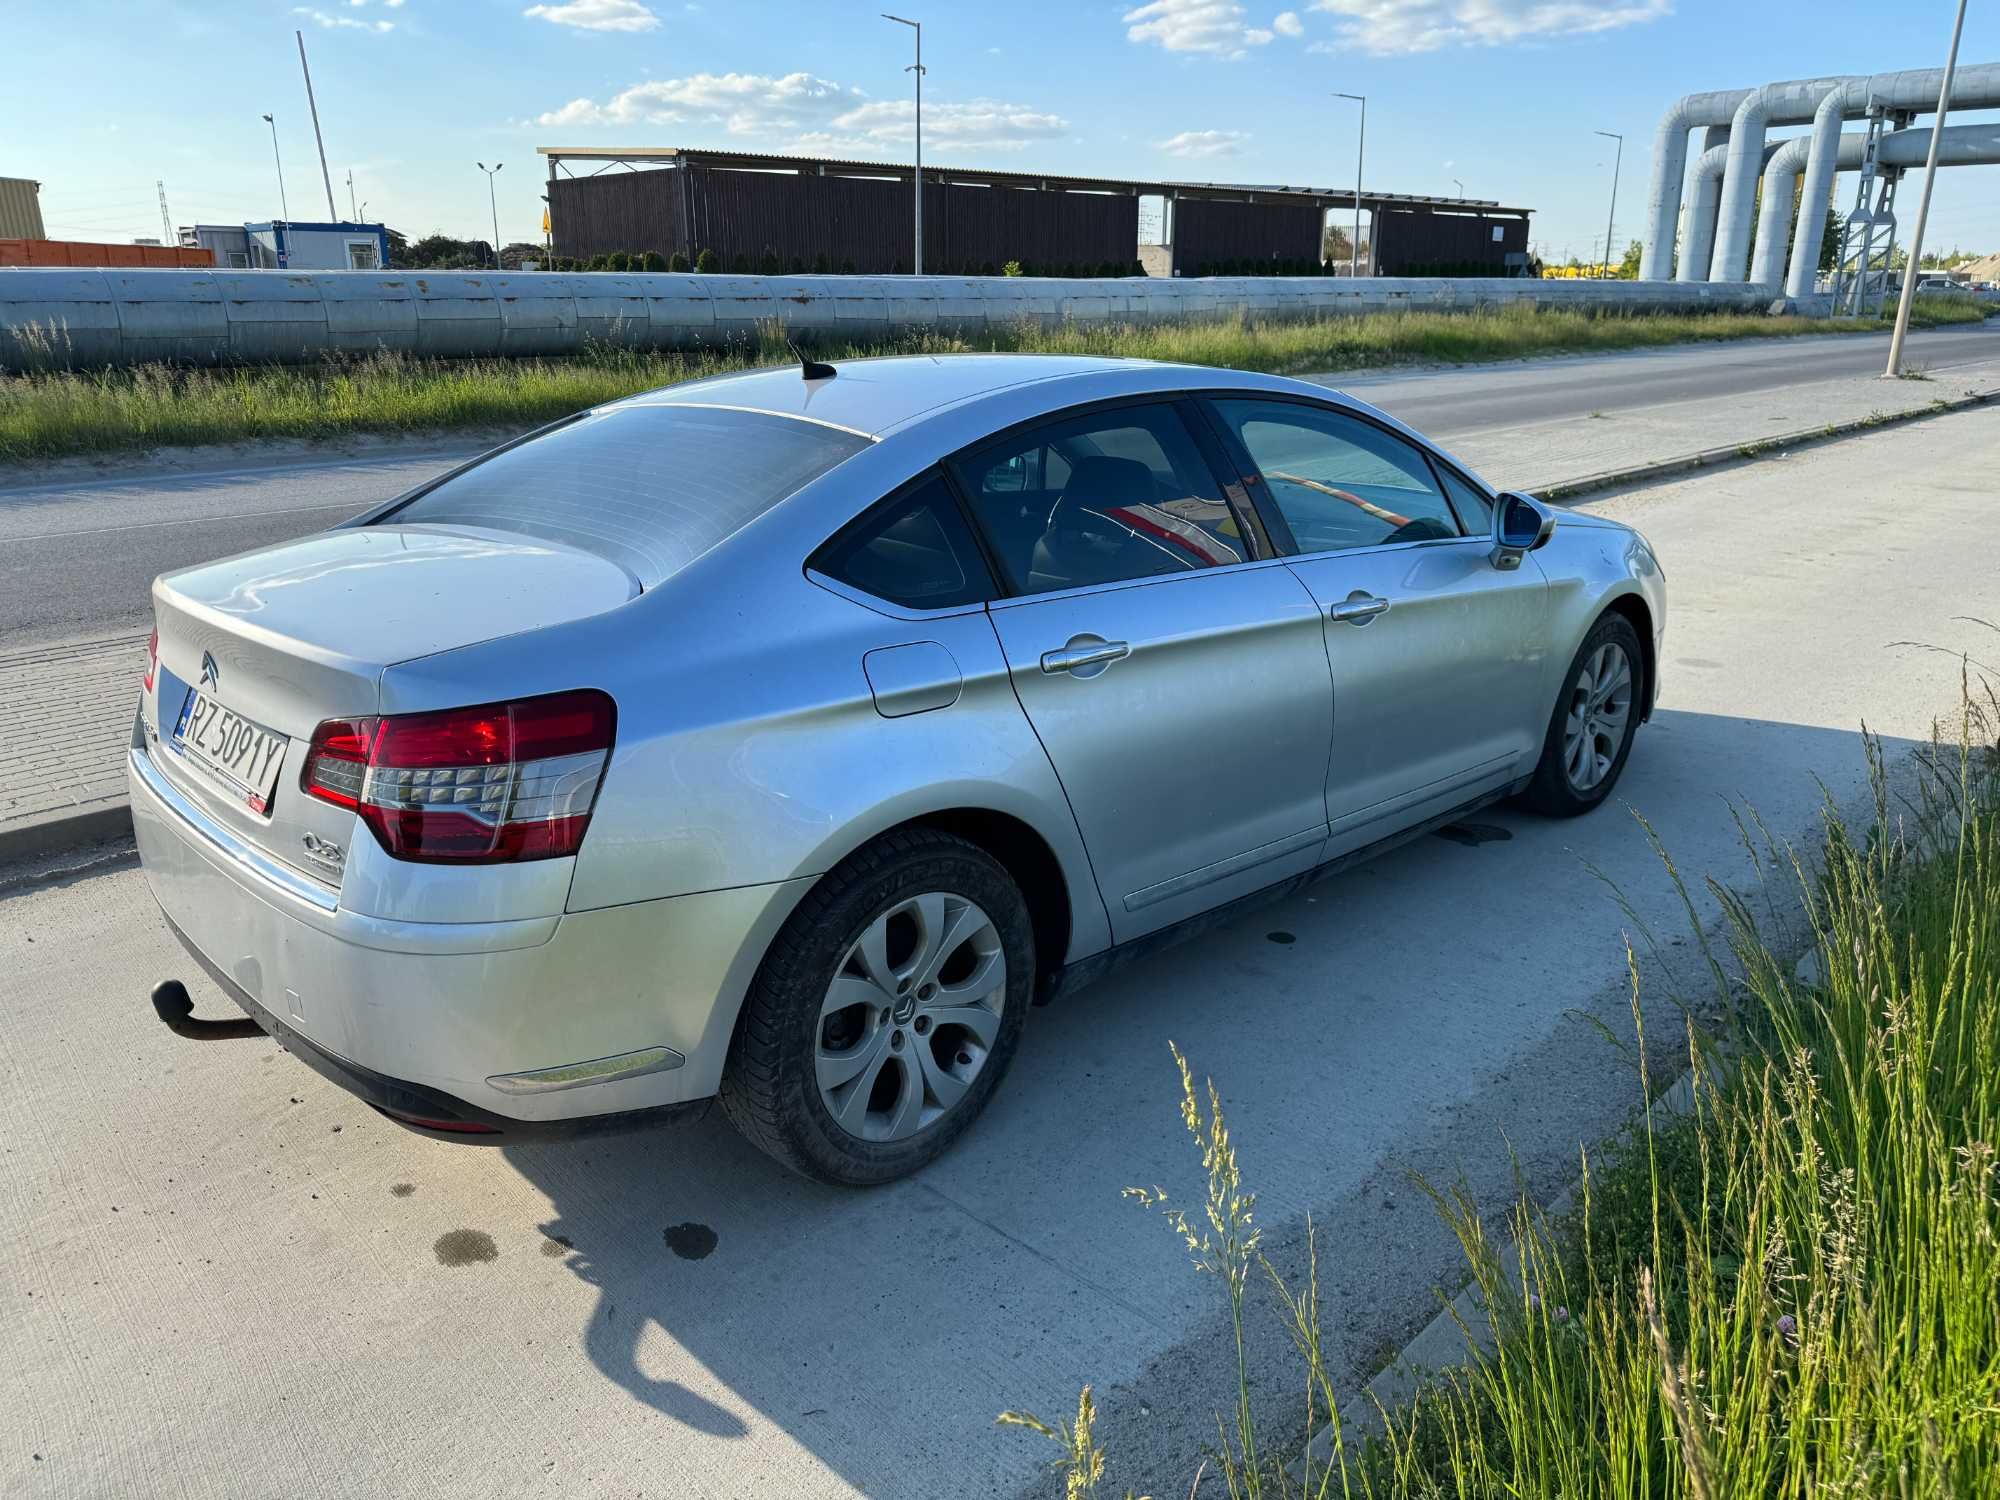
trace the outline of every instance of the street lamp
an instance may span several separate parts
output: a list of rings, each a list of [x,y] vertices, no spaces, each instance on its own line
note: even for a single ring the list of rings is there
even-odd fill
[[[922,82],[926,70],[921,61],[921,22],[881,12],[882,18],[911,27],[915,33],[915,63],[904,70],[916,74],[915,109],[914,238],[913,263],[915,275],[923,275],[923,213],[921,163],[921,116]]]
[[[1914,232],[1911,241],[1885,373],[1886,378],[1900,375],[1901,356],[1912,308],[1915,288],[1920,273],[1923,240],[1939,156],[1939,149],[1949,105],[1958,49],[1966,8],[1965,0],[1959,0],[1949,52],[1942,79],[1939,101],[1932,132]]]
[[[281,216],[289,222],[289,214],[284,185],[281,157],[279,153],[279,144],[273,114],[265,113],[261,117],[271,128],[273,148],[281,197]]]
[[[1453,179],[1458,196],[1462,199],[1464,196],[1463,182],[1455,178]]]
[[[504,167],[504,163],[497,163],[490,170],[480,161],[476,166],[488,176],[489,190],[489,205],[492,216],[493,234],[492,251],[494,258],[494,269],[500,269],[500,244],[497,225],[497,203],[495,199],[493,177]]]
[[[1614,166],[1614,175],[1605,241],[1605,276],[1609,279],[1612,248],[1612,239],[1619,174],[1622,167],[1622,135],[1612,132],[1597,130],[1594,134],[1613,139],[1618,143]]]
[[[1353,236],[1350,248],[1350,277],[1358,277],[1358,255],[1362,193],[1362,178],[1365,147],[1365,131],[1366,97],[1358,94],[1336,92],[1333,96],[1357,101],[1360,105],[1360,124],[1357,148],[1357,162],[1355,192]]]

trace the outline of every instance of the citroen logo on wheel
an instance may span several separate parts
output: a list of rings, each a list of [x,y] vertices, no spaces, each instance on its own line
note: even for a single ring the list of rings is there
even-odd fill
[[[205,689],[214,690],[218,687],[219,671],[216,663],[211,653],[204,651],[201,660],[199,684]]]

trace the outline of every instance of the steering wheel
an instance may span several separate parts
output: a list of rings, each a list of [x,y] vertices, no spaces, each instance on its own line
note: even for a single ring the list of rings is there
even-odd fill
[[[1451,539],[1458,535],[1438,519],[1427,517],[1419,517],[1407,521],[1381,540],[1381,544]]]

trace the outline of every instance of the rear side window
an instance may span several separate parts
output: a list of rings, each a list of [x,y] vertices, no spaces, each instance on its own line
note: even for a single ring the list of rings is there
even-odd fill
[[[810,565],[821,573],[875,597],[910,609],[937,609],[981,603],[994,595],[992,580],[953,495],[940,475],[933,474],[833,539],[814,556]]]
[[[513,532],[578,547],[624,566],[650,589],[826,471],[868,445],[868,439],[821,425],[769,414],[662,405],[621,407],[595,414],[501,453],[442,483],[376,523],[471,526]]]

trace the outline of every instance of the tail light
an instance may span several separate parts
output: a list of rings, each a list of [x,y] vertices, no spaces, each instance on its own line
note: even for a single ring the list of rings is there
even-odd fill
[[[580,691],[437,712],[325,721],[315,730],[300,776],[303,792],[334,805],[353,809],[392,857],[419,862],[510,862],[575,854],[584,836],[615,731],[615,705],[602,691]]]
[[[150,634],[148,649],[148,663],[142,682],[143,691],[149,694],[153,691],[157,666],[158,646],[158,632],[156,627]]]

